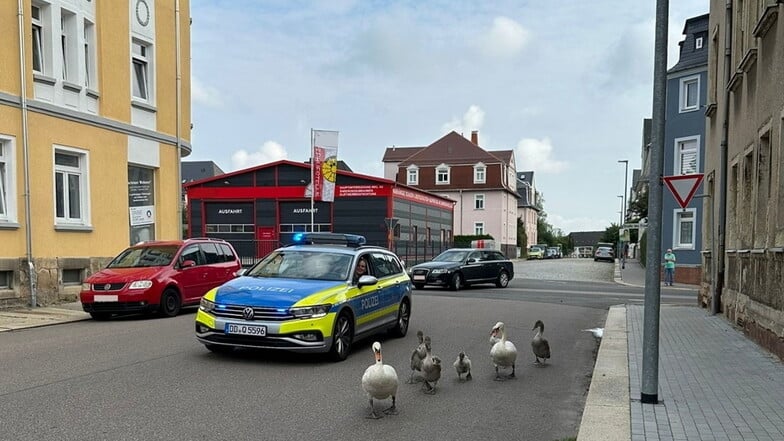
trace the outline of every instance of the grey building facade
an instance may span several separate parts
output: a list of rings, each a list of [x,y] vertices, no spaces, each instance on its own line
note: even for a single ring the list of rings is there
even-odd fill
[[[664,176],[673,176],[699,174],[704,172],[705,138],[705,104],[707,87],[708,41],[708,14],[686,19],[683,31],[684,39],[679,43],[680,55],[677,63],[668,71],[664,147]],[[672,249],[677,258],[676,273],[676,282],[698,284],[701,278],[702,252],[701,228],[703,215],[701,199],[693,199],[684,210],[665,186],[662,202],[662,223],[661,250]]]
[[[752,338],[779,356],[784,358],[784,178],[784,19],[784,3],[780,0],[740,1],[710,0],[708,84],[706,139],[705,191],[712,197],[703,199],[704,207],[712,212],[703,221],[703,238],[708,245],[704,252],[702,285],[699,300],[703,305],[723,314]]]

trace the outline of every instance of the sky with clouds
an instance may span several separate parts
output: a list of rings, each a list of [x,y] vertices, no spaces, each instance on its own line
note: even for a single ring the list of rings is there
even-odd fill
[[[596,0],[589,2],[556,2],[536,0],[496,0],[492,1],[430,0],[395,1],[369,0],[191,0],[193,153],[184,160],[212,160],[227,172],[282,159],[305,161],[310,157],[310,129],[339,130],[339,155],[355,172],[383,177],[382,155],[388,146],[426,146],[453,130],[469,138],[472,130],[479,131],[479,145],[486,150],[515,150],[518,171],[533,170],[550,224],[564,232],[602,230],[618,220],[624,186],[624,165],[616,161],[629,159],[629,179],[641,160],[642,119],[651,116],[655,1]],[[675,65],[685,19],[709,12],[708,0],[684,0],[670,3],[668,66]]]

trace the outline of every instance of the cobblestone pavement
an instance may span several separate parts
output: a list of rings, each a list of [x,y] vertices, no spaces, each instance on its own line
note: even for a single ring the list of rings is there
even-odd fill
[[[593,259],[583,258],[564,258],[560,259],[534,260],[524,260],[522,259],[515,261],[515,279],[525,279],[554,280],[584,281],[605,282],[612,282],[615,264],[606,262],[594,262]]]
[[[733,440],[784,441],[784,369],[780,360],[757,345],[736,329],[722,315],[712,316],[697,307],[662,307],[660,318],[659,373],[659,405],[643,404],[639,401],[642,365],[643,306],[627,305],[627,311],[631,408],[631,441]]]

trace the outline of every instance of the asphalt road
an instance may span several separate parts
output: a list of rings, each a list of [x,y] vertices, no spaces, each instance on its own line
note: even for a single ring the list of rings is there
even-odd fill
[[[193,309],[173,319],[126,318],[107,322],[88,321],[0,334],[0,416],[0,440],[278,440],[340,439],[437,440],[518,439],[549,441],[576,435],[599,342],[586,329],[604,326],[607,305],[639,295],[636,289],[594,279],[596,271],[589,271],[591,280],[514,279],[508,289],[473,288],[455,293],[436,289],[416,290],[410,332],[404,339],[380,338],[385,362],[395,367],[401,380],[398,396],[399,415],[368,421],[369,405],[359,383],[365,368],[373,362],[369,340],[358,343],[347,361],[335,364],[318,357],[268,352],[242,352],[228,357],[209,353],[193,337]],[[409,355],[416,345],[415,330],[421,329],[432,338],[433,353],[444,360],[443,376],[435,396],[422,393],[420,384],[407,384]],[[490,360],[488,336],[496,321],[505,321],[509,339],[519,347],[517,378],[498,382]],[[534,366],[530,345],[534,321],[543,319],[554,356],[545,368]],[[460,349],[466,351],[474,364],[473,381],[460,383],[451,365]],[[553,266],[572,274],[580,274],[566,258]],[[379,410],[388,406],[389,400],[376,404]]]

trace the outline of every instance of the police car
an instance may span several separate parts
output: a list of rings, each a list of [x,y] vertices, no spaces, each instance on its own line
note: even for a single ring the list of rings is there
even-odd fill
[[[239,347],[277,349],[299,352],[329,353],[337,362],[343,360],[349,355],[353,341],[385,330],[398,338],[407,334],[411,311],[412,284],[399,258],[393,253],[381,247],[366,246],[364,236],[330,233],[301,233],[294,236],[294,243],[276,250],[238,277],[208,292],[202,299],[195,320],[196,338],[213,352],[227,352]],[[366,267],[364,275],[355,276],[358,266]]]

